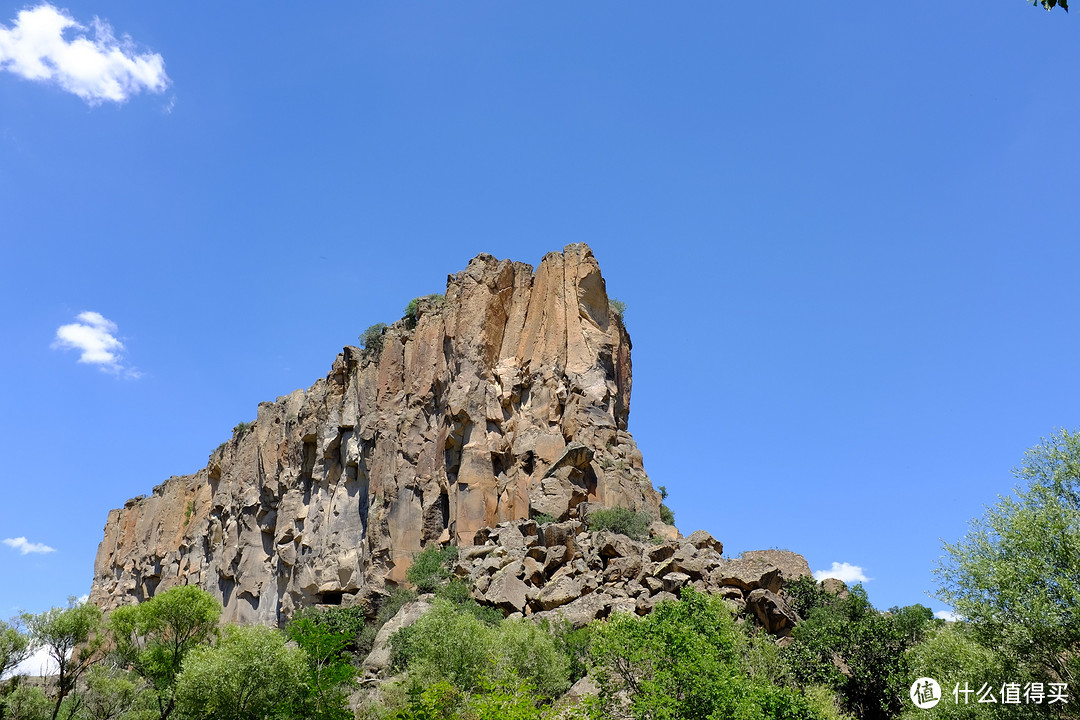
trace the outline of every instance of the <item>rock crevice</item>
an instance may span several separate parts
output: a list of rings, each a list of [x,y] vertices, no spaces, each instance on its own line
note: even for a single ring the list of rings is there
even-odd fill
[[[196,584],[222,599],[226,621],[280,625],[299,605],[349,603],[357,594],[403,582],[413,554],[430,542],[470,545],[479,529],[543,514],[563,520],[576,518],[582,503],[627,507],[659,517],[660,499],[644,471],[641,455],[627,429],[632,379],[629,335],[610,305],[598,264],[587,246],[578,243],[544,257],[538,268],[481,254],[448,280],[444,298],[420,299],[415,316],[388,327],[378,350],[347,347],[336,358],[328,375],[307,388],[259,405],[257,418],[211,454],[207,466],[193,475],[169,478],[151,493],[110,512],[96,560],[91,600],[105,609],[143,600],[175,584]]]

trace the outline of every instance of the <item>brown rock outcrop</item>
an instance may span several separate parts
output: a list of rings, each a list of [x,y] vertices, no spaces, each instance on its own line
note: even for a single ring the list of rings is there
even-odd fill
[[[469,545],[478,529],[546,512],[564,520],[575,517],[581,502],[628,507],[658,517],[660,500],[643,470],[641,455],[627,429],[631,384],[630,340],[617,314],[611,311],[599,267],[587,245],[573,245],[544,257],[538,268],[481,254],[447,281],[445,300],[421,299],[415,321],[400,320],[385,331],[378,352],[346,346],[327,375],[310,387],[259,405],[257,419],[212,453],[205,468],[192,475],[172,478],[109,514],[96,562],[91,601],[106,609],[142,600],[174,584],[195,583],[223,600],[226,620],[277,625],[303,604],[351,604],[357,596],[403,580],[414,553],[428,543],[447,541]],[[506,608],[525,604],[515,567],[492,583]],[[572,541],[558,559],[547,553],[529,565],[530,578],[553,571],[551,564],[575,558]]]

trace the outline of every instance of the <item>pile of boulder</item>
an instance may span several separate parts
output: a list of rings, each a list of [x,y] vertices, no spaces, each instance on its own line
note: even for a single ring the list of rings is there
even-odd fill
[[[736,613],[755,617],[767,631],[780,637],[786,636],[798,618],[779,593],[785,584],[812,574],[804,557],[784,549],[746,552],[736,559],[724,559],[722,543],[701,529],[686,537],[671,539],[654,537],[644,543],[610,531],[589,532],[579,519],[540,525],[532,520],[504,522],[476,532],[472,546],[461,546],[453,574],[471,585],[473,597],[482,604],[500,608],[509,616],[568,621],[576,628],[619,611],[647,615],[660,601],[676,599],[681,588],[688,585],[703,592],[720,594]]]

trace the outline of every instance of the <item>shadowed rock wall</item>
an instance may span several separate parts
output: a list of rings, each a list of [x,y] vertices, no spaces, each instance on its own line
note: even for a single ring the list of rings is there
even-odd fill
[[[95,564],[91,601],[106,609],[142,600],[174,584],[195,583],[221,598],[227,620],[244,623],[281,624],[298,605],[350,603],[357,594],[401,582],[415,552],[432,541],[471,544],[477,529],[544,513],[561,520],[576,517],[582,502],[629,507],[658,517],[660,500],[644,472],[641,455],[627,429],[631,384],[630,340],[621,321],[611,309],[599,267],[588,246],[578,244],[544,257],[538,268],[481,254],[448,280],[445,301],[422,299],[414,328],[402,320],[387,329],[378,354],[348,346],[335,360],[329,374],[310,387],[259,405],[256,422],[211,453],[207,467],[190,476],[174,477],[109,514]]]

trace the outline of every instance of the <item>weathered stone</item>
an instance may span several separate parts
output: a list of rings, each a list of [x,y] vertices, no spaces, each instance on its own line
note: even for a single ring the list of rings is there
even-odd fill
[[[658,603],[665,601],[673,601],[678,599],[675,595],[669,592],[661,592],[651,596],[642,596],[637,599],[636,604],[637,613],[642,615],[650,613]]]
[[[668,592],[675,593],[690,580],[689,576],[683,573],[677,572],[671,572],[662,577],[664,590]]]
[[[666,524],[658,520],[651,523],[649,529],[650,535],[663,538],[669,541],[677,541],[680,535],[678,530],[675,526]]]
[[[746,599],[747,605],[751,607],[761,623],[771,634],[790,634],[791,627],[798,621],[798,617],[794,611],[790,609],[779,595],[763,588],[759,588],[751,592]]]
[[[742,553],[741,557],[751,560],[760,560],[773,565],[780,570],[782,582],[785,584],[803,577],[812,577],[812,573],[806,560],[802,555],[786,550],[769,549],[771,550],[746,551]]]
[[[826,578],[820,582],[823,590],[835,596],[840,600],[846,600],[850,594],[845,583],[837,578]]]
[[[582,595],[582,581],[565,576],[544,586],[537,597],[537,603],[542,610],[551,610],[570,603]]]
[[[642,571],[642,561],[640,556],[630,556],[628,557],[618,557],[611,560],[604,571],[603,576],[607,581],[622,581],[636,579]]]
[[[651,562],[658,563],[670,558],[675,554],[677,547],[672,543],[665,543],[647,549],[647,556]]]
[[[418,599],[405,604],[393,617],[382,626],[374,639],[371,651],[363,662],[363,669],[366,674],[374,674],[380,672],[389,666],[391,658],[391,648],[389,644],[389,638],[396,631],[412,624],[431,608],[430,602]]]
[[[685,542],[698,549],[712,549],[721,554],[723,553],[723,544],[714,538],[711,534],[704,530],[697,530],[685,538]]]
[[[348,347],[335,359],[329,373],[310,387],[259,405],[256,420],[212,453],[205,468],[193,475],[173,478],[109,515],[96,563],[90,600],[107,611],[179,584],[194,583],[224,602],[223,621],[280,625],[298,606],[337,601],[359,589],[403,584],[413,555],[427,544],[471,545],[478,530],[514,520],[515,536],[539,537],[527,519],[538,512],[529,503],[536,492],[547,498],[553,480],[568,514],[587,501],[659,514],[659,495],[650,487],[627,424],[631,384],[630,341],[621,321],[611,312],[597,262],[586,245],[570,245],[562,253],[549,253],[536,268],[481,254],[448,280],[444,300],[421,300],[415,324],[399,321],[383,332],[379,351]],[[563,539],[552,538],[551,525],[544,528],[544,546],[566,545],[581,528],[573,522]],[[511,552],[530,546],[525,539],[506,548]],[[610,471],[617,450],[624,464]]]
[[[773,592],[778,592],[782,584],[780,570],[775,566],[763,561],[739,558],[727,561],[709,573],[709,584],[718,587],[728,585],[736,586],[745,591],[749,591],[763,587]]]
[[[583,627],[592,621],[606,617],[612,604],[612,598],[601,592],[594,592],[579,598],[554,610],[538,613],[533,616],[538,619],[558,620],[562,619],[568,621],[575,629]]]
[[[492,605],[508,612],[523,612],[526,606],[528,589],[524,582],[512,572],[513,568],[509,567],[493,575],[490,583],[485,592],[484,599],[486,604]]]

